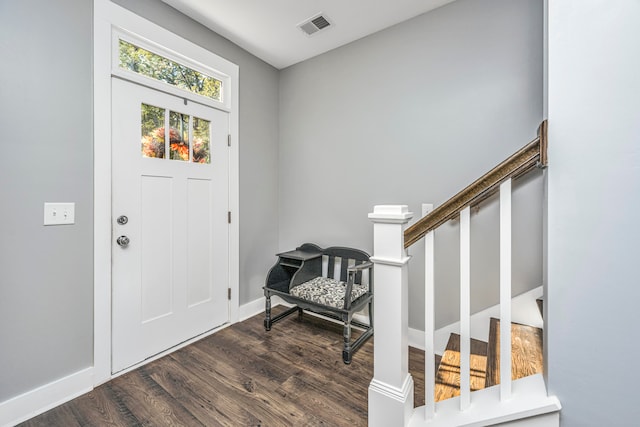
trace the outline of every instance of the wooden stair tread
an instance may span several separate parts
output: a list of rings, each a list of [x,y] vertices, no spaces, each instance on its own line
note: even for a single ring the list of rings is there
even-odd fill
[[[543,372],[543,331],[539,328],[521,324],[512,323],[511,327],[512,339],[512,380],[514,380],[539,373]],[[486,388],[500,383],[500,323],[499,319],[491,318],[490,325],[488,352],[486,375]]]
[[[434,393],[436,402],[460,395],[460,335],[452,333],[440,362],[436,375],[436,381]],[[484,388],[485,384],[487,361],[488,343],[479,340],[471,339],[471,348],[470,365],[471,375],[470,386],[472,391],[478,390]]]
[[[425,402],[425,351],[409,346],[409,370],[414,380],[414,407],[424,406]],[[435,373],[437,373],[438,367],[441,359],[440,355],[434,354],[435,369]]]

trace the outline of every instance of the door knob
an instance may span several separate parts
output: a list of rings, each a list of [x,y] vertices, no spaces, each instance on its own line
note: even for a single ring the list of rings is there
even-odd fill
[[[124,235],[117,238],[117,244],[122,247],[127,247],[130,241],[130,240],[126,235],[125,237]]]
[[[117,223],[121,225],[123,225],[127,224],[128,220],[128,217],[124,215],[122,215],[117,218]]]

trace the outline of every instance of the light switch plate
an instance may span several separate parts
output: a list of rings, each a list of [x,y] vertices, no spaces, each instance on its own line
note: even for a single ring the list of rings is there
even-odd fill
[[[75,224],[75,203],[51,203],[45,202],[44,207],[44,225],[60,225]]]

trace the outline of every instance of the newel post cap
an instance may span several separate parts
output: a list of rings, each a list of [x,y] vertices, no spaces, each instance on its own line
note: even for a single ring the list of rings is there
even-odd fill
[[[375,222],[379,222],[406,223],[413,217],[413,213],[408,211],[408,205],[376,205],[373,212],[368,214],[368,218]]]

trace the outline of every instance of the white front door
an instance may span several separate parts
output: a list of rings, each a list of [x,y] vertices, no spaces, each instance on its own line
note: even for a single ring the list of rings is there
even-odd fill
[[[229,227],[227,217],[229,207],[229,157],[227,143],[229,128],[228,113],[116,78],[112,78],[112,326],[112,372],[117,372],[229,321],[228,283],[229,271]]]

